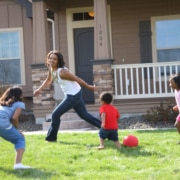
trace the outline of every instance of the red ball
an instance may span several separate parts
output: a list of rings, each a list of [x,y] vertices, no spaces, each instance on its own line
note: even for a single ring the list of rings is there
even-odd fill
[[[132,135],[127,135],[129,136],[125,136],[123,140],[123,145],[127,147],[137,147],[138,145],[138,138],[136,136]]]

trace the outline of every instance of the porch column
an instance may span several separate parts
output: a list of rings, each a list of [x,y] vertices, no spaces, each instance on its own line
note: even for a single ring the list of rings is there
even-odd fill
[[[48,31],[47,19],[46,4],[43,0],[34,0],[32,1],[33,13],[33,64],[37,64],[44,63],[46,55],[49,50],[49,46]]]
[[[111,67],[113,60],[111,57],[110,41],[109,32],[108,16],[107,9],[107,1],[105,0],[94,0],[94,10],[95,14],[94,19],[95,24],[94,27],[94,53],[93,68],[94,82],[97,87],[97,91],[95,91],[95,102],[99,104],[99,94],[104,91],[111,93],[113,93],[113,75]]]
[[[31,65],[32,73],[33,91],[38,88],[45,79],[47,75],[47,67],[43,64],[45,64],[46,56],[50,49],[49,46],[49,39],[48,28],[47,17],[46,4],[44,0],[32,0],[33,14],[33,64]],[[37,97],[33,97],[33,110],[36,120],[36,124],[41,124],[45,119],[47,113],[52,110],[55,104],[55,101],[53,97],[54,88],[53,85],[49,88],[47,88],[43,90],[41,94]]]

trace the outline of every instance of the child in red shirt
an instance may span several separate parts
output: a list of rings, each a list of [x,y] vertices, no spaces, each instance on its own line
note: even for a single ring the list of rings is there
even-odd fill
[[[101,118],[101,128],[99,131],[100,147],[99,145],[98,149],[104,149],[104,141],[107,137],[110,140],[114,141],[115,144],[117,148],[120,148],[121,146],[118,139],[118,119],[120,118],[120,114],[116,108],[111,104],[113,98],[111,94],[105,92],[100,95],[100,100],[101,106],[99,110],[99,111]]]

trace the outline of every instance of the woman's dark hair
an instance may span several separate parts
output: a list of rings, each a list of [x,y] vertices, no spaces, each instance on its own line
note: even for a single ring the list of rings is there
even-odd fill
[[[100,100],[105,102],[106,104],[110,104],[112,102],[113,98],[111,94],[109,93],[104,92],[104,94],[103,92],[100,96]]]
[[[59,51],[51,51],[47,54],[46,63],[45,63],[48,67],[48,59],[49,59],[51,54],[55,54],[57,56],[58,62],[58,68],[60,68],[64,67],[65,64],[63,56]]]
[[[3,94],[0,99],[0,105],[5,106],[9,106],[13,104],[15,102],[19,101],[23,101],[22,91],[20,87],[11,87],[13,88],[8,88]]]

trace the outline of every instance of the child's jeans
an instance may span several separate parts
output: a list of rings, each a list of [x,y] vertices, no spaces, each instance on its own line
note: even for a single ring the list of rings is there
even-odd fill
[[[0,136],[4,139],[12,143],[12,145],[13,143],[16,150],[19,149],[25,149],[25,139],[23,135],[12,125],[8,128],[6,128],[0,127]]]

